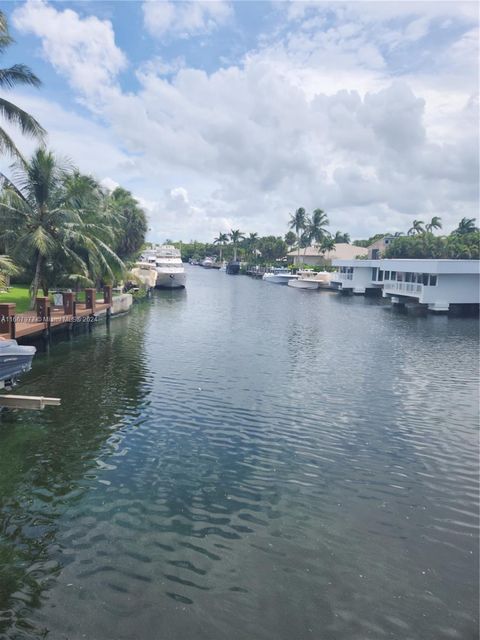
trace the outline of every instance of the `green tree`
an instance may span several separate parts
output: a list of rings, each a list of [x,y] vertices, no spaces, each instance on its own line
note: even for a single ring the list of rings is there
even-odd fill
[[[321,246],[322,242],[330,235],[327,229],[329,222],[328,217],[322,209],[317,208],[313,212],[311,218],[308,222],[306,233],[308,237],[309,243],[313,243],[314,246]]]
[[[424,228],[424,222],[420,220],[414,220],[411,227],[408,231],[407,235],[411,236],[412,235],[417,235],[423,233],[424,233],[425,229]]]
[[[385,252],[385,258],[422,259],[479,259],[480,239],[480,232],[476,231],[470,233],[460,234],[453,233],[447,237],[435,236],[429,233],[412,236],[405,236],[397,237],[388,247]]]
[[[0,115],[9,123],[18,126],[23,135],[24,134],[41,140],[45,132],[35,118],[11,102],[0,96]],[[16,64],[8,68],[0,68],[0,89],[11,89],[23,85],[38,87],[41,83],[35,74],[26,66],[22,64]],[[3,127],[0,127],[0,153],[7,153],[17,158],[23,157],[10,136]],[[5,15],[0,11],[0,55],[14,42],[8,31],[8,25]]]
[[[433,216],[435,217],[432,217],[431,221],[425,225],[425,230],[429,233],[430,233],[435,229],[441,229],[442,227],[441,218],[437,216]]]
[[[100,223],[86,223],[85,212],[75,206],[65,183],[71,169],[44,148],[38,148],[30,160],[17,162],[12,181],[0,173],[3,187],[0,209],[2,216],[2,237],[8,239],[12,257],[34,267],[31,289],[32,309],[40,285],[47,296],[49,283],[49,272],[60,278],[61,269],[69,268],[69,275],[74,269],[82,279],[90,277],[89,266],[83,255],[87,253],[90,264],[100,265],[113,279],[112,262],[123,268],[122,262],[103,239],[110,232]]]
[[[295,230],[296,237],[297,241],[297,251],[298,257],[300,254],[300,250],[301,232],[304,232],[306,228],[308,219],[304,208],[300,207],[291,215],[289,223],[289,228]]]
[[[218,245],[220,249],[219,257],[220,261],[222,261],[223,253],[223,247],[227,244],[229,239],[229,235],[226,233],[222,233],[220,232],[217,237],[213,240],[214,244]]]
[[[463,217],[458,226],[453,233],[457,235],[462,235],[473,232],[478,231],[478,229],[475,224],[475,218],[469,218]]]
[[[115,253],[123,260],[127,260],[134,257],[143,247],[148,229],[148,224],[146,214],[137,201],[130,192],[118,186],[110,195],[108,201],[108,206],[112,208],[114,214],[119,222],[116,233]]]
[[[263,263],[266,263],[284,258],[288,250],[287,243],[280,237],[270,236],[266,236],[258,239],[257,247],[260,252]]]
[[[335,249],[335,240],[333,237],[329,236],[324,236],[319,246],[320,246],[320,250],[323,255],[326,253]]]
[[[284,240],[289,248],[293,247],[295,245],[297,238],[296,234],[292,231],[290,231],[285,234],[284,239]]]
[[[233,252],[234,250],[233,259],[235,262],[237,259],[237,251],[239,242],[244,239],[245,235],[241,231],[237,229],[238,230],[231,230],[230,234],[229,235],[233,245]]]
[[[5,288],[8,284],[9,276],[14,275],[19,271],[9,256],[4,255],[0,255],[0,290]]]
[[[347,233],[343,233],[340,231],[336,231],[334,238],[335,243],[350,243],[350,235]]]

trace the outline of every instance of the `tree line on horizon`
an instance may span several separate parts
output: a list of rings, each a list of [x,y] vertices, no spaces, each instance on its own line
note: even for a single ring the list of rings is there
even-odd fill
[[[131,193],[120,186],[111,191],[103,188],[93,176],[83,174],[71,163],[56,156],[45,144],[46,132],[35,118],[0,95],[0,113],[7,122],[17,127],[23,134],[34,138],[39,145],[30,158],[24,158],[12,138],[4,128],[0,126],[0,154],[14,158],[10,177],[0,172],[0,287],[5,285],[6,276],[15,276],[23,282],[30,282],[32,308],[40,288],[46,296],[52,286],[75,287],[101,284],[121,279],[127,270],[126,263],[135,257],[144,244],[148,227],[145,213]],[[41,87],[41,80],[24,64],[16,64],[8,68],[0,69],[0,89],[8,90],[20,85]],[[0,55],[13,43],[5,15],[0,11]]]
[[[310,217],[304,208],[298,208],[290,217],[289,224],[290,230],[283,236],[267,236],[261,237],[256,233],[246,234],[237,229],[227,233],[221,232],[210,244],[196,241],[174,243],[182,252],[182,256],[185,261],[192,259],[200,260],[208,256],[217,256],[220,261],[225,258],[237,260],[237,256],[251,263],[261,264],[283,259],[293,250],[300,251],[312,246],[316,248],[321,256],[333,250],[338,243],[351,243],[349,233],[337,231],[333,235],[328,229],[329,220],[323,209],[315,209]],[[351,245],[365,248],[388,236],[394,238],[382,257],[389,258],[428,258],[479,259],[480,234],[473,218],[463,218],[456,229],[447,236],[434,235],[434,232],[443,228],[440,216],[435,216],[427,223],[415,219],[407,232],[378,233],[365,240],[354,240]]]

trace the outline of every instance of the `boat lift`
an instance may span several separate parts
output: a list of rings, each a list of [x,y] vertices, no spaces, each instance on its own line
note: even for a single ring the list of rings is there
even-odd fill
[[[0,408],[17,409],[42,410],[47,406],[60,406],[61,402],[61,398],[38,396],[32,396],[8,394],[6,395],[0,394]]]

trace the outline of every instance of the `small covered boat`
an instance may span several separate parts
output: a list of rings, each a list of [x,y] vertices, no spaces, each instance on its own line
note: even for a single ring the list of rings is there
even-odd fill
[[[324,271],[320,272],[308,271],[300,271],[297,279],[288,282],[288,286],[297,288],[314,290],[320,288],[330,288],[331,273]]]
[[[274,284],[282,284],[287,285],[291,280],[295,280],[298,278],[298,274],[293,274],[290,269],[281,267],[283,268],[274,268],[272,272],[266,273],[263,275],[262,279],[266,282]]]
[[[0,339],[0,388],[13,385],[22,374],[30,370],[32,361],[37,349],[33,346],[18,345],[15,339]]]

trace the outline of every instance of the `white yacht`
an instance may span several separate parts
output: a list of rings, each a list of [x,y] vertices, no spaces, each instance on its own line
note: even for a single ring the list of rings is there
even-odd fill
[[[150,264],[154,264],[157,272],[156,287],[173,289],[174,288],[183,288],[186,284],[186,275],[184,266],[181,259],[181,252],[172,245],[163,245],[147,251],[142,256],[142,262],[146,262]]]

